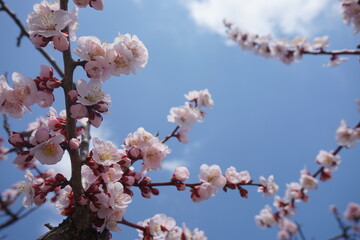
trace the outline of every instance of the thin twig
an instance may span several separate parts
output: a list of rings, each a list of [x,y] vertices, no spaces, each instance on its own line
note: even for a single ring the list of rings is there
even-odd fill
[[[175,134],[180,127],[181,126],[177,126],[170,135],[166,136],[161,142],[161,143],[165,143],[167,141],[172,137],[173,137],[177,136]]]
[[[9,9],[3,0],[0,0],[0,7],[1,5],[0,11],[4,11],[13,19],[16,24],[20,29],[20,33],[17,39],[17,45],[19,48],[21,41],[22,37],[24,37],[24,36],[30,39],[30,35],[28,33],[26,29],[19,19],[17,18],[16,14]],[[36,48],[45,58],[52,66],[57,72],[60,76],[62,79],[64,76],[64,74],[62,70],[57,64],[55,60],[51,57],[47,51],[42,48]]]
[[[134,228],[144,231],[146,230],[145,227],[138,225],[128,221],[123,218],[120,222],[119,220],[118,223]]]

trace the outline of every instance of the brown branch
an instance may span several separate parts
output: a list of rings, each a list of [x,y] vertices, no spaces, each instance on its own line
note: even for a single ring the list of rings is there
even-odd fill
[[[146,228],[142,226],[138,225],[128,221],[123,218],[120,222],[119,220],[118,223],[134,228],[144,231],[146,231]]]
[[[82,138],[80,146],[80,155],[81,159],[85,159],[87,156],[89,152],[89,146],[91,137],[90,132],[90,128],[91,126],[88,121],[87,124],[83,127],[84,133],[82,136]]]
[[[16,215],[12,216],[11,217],[9,220],[4,223],[0,225],[0,230],[7,227],[8,226],[24,218],[35,210],[39,208],[37,207],[32,207],[34,208],[30,208],[27,212],[26,211],[23,215],[19,216]]]
[[[328,51],[324,50],[316,51],[305,51],[301,52],[304,54],[315,55],[333,55],[331,56],[340,55],[360,55],[360,50],[356,50],[344,49],[342,50],[336,50]]]
[[[175,133],[177,132],[180,127],[181,126],[177,126],[170,135],[166,136],[161,142],[162,143],[164,143],[168,141],[171,137],[175,137],[177,135]]]
[[[17,39],[17,47],[19,47],[21,42],[22,37],[24,37],[24,36],[30,39],[30,37],[26,29],[19,19],[18,18],[15,13],[10,10],[7,6],[3,0],[0,0],[0,7],[1,5],[0,11],[5,11],[13,20],[20,29],[20,33]],[[36,48],[43,56],[52,66],[57,72],[60,76],[62,79],[64,76],[64,74],[62,70],[57,64],[55,60],[51,57],[47,51],[42,48]]]
[[[176,186],[178,182],[172,181],[168,182],[154,183],[151,183],[143,186],[149,187],[166,186]],[[260,187],[264,186],[262,184],[249,182],[250,183],[242,183],[236,184],[237,187],[246,186],[256,186]],[[201,182],[197,183],[185,183],[183,184],[187,187],[193,188],[196,186],[202,185],[201,184]],[[140,184],[134,184],[133,186],[134,186],[138,187],[142,185]],[[227,187],[231,185],[231,184],[228,183],[224,186]]]

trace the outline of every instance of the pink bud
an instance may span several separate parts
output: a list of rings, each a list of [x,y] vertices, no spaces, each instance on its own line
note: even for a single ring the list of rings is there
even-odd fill
[[[133,186],[133,185],[135,182],[135,178],[131,176],[126,176],[122,178],[122,181],[126,182],[124,183],[127,184],[129,186]]]
[[[31,156],[29,151],[21,151],[21,153],[20,151],[15,159],[14,159],[13,163],[15,164],[22,165],[20,164],[25,164],[29,162],[33,159],[33,156]]]
[[[64,124],[60,121],[63,121],[63,119],[54,117],[50,117],[48,120],[48,124],[49,128],[53,130],[53,131],[57,131],[61,129],[62,128]]]
[[[151,192],[149,188],[141,187],[143,188],[139,188],[141,189],[141,193],[144,198],[151,198]]]
[[[89,112],[89,120],[90,124],[97,128],[98,128],[103,120],[103,116],[102,118],[101,114],[94,112]]]
[[[41,127],[37,129],[35,135],[34,134],[35,140],[37,143],[41,143],[46,141],[49,140],[50,136],[50,133],[49,128],[45,127]]]
[[[93,108],[99,112],[101,113],[106,112],[108,111],[109,105],[109,104],[103,101],[98,102],[97,104],[93,105]]]
[[[103,10],[103,1],[101,0],[90,0],[90,1],[89,5],[95,9],[98,10]]]
[[[69,96],[71,101],[74,102],[76,102],[77,101],[78,93],[76,90],[70,90],[68,93]]]
[[[31,42],[33,43],[36,48],[38,48],[45,47],[51,40],[51,38],[46,38],[41,35],[35,34],[31,34],[30,37]]]
[[[46,108],[51,106],[55,99],[53,94],[50,92],[42,91],[38,91],[37,98],[38,98],[37,101],[38,105],[43,108]]]
[[[180,181],[182,182],[186,181],[189,177],[190,173],[188,169],[185,167],[176,167],[172,176],[172,180],[176,181]]]
[[[57,183],[61,183],[65,181],[67,179],[62,175],[63,174],[57,173],[55,177],[55,179]]]
[[[54,89],[60,87],[61,85],[61,81],[55,78],[52,78],[47,81],[46,82],[46,87],[50,89]]]
[[[151,178],[147,176],[145,176],[141,182],[138,184],[145,186],[151,184]]]
[[[80,196],[78,202],[80,205],[87,205],[88,201],[88,197],[83,194],[81,195]]]
[[[89,4],[90,0],[74,0],[74,2],[78,7],[83,8],[87,6]]]
[[[181,128],[176,136],[179,141],[184,144],[187,144],[189,141],[187,137],[187,132],[188,134],[189,129],[183,128]]]
[[[100,78],[101,74],[103,68],[100,62],[96,61],[90,61],[86,63],[84,68],[89,78],[98,79]]]
[[[47,80],[53,77],[53,68],[49,66],[45,65],[41,65],[40,68],[41,68],[40,71],[40,75],[39,77],[43,80]]]
[[[143,156],[141,149],[140,149],[136,147],[132,147],[132,148],[128,150],[128,155],[130,159],[137,160],[142,158],[143,157],[142,154]]]
[[[80,139],[74,138],[72,138],[69,142],[69,148],[75,150],[77,150],[79,148],[80,144]]]
[[[86,107],[79,103],[75,103],[77,104],[74,104],[70,107],[71,117],[75,119],[80,119],[88,116],[88,111]]]
[[[69,42],[66,35],[65,34],[61,34],[61,35],[54,36],[53,39],[53,44],[55,49],[62,52],[68,49],[70,44],[69,43]]]
[[[13,132],[9,137],[8,142],[9,140],[9,143],[16,147],[24,147],[28,144],[27,143],[24,139],[23,135],[19,133],[15,132]]]
[[[43,193],[41,193],[37,195],[34,197],[34,203],[38,206],[45,202],[46,200],[46,195]]]

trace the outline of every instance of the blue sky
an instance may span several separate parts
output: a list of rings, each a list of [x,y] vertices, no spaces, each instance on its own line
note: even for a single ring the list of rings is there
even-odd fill
[[[286,183],[297,181],[304,166],[313,172],[319,168],[313,161],[320,150],[336,149],[335,132],[343,118],[352,127],[360,120],[355,99],[360,98],[359,65],[358,57],[350,57],[349,61],[336,68],[325,68],[321,66],[329,59],[324,56],[305,56],[301,62],[287,66],[275,60],[263,59],[230,44],[222,33],[220,22],[224,16],[250,31],[291,38],[297,34],[304,34],[310,37],[330,35],[330,49],[355,48],[360,38],[353,35],[351,27],[344,25],[335,2],[324,0],[313,6],[310,1],[286,1],[292,4],[284,5],[284,1],[277,1],[272,6],[256,1],[211,1],[162,0],[148,1],[125,1],[105,0],[105,9],[101,13],[90,8],[80,9],[77,36],[94,35],[105,41],[112,42],[118,32],[136,34],[149,50],[149,62],[146,68],[131,76],[114,77],[106,81],[103,88],[111,95],[113,103],[109,115],[104,117],[103,127],[94,134],[111,140],[120,145],[127,134],[141,127],[152,133],[159,131],[161,138],[170,133],[175,126],[166,120],[170,107],[182,105],[185,101],[184,94],[191,90],[209,89],[215,102],[213,109],[207,111],[205,122],[194,127],[189,134],[190,143],[183,145],[173,139],[167,143],[172,150],[166,161],[169,166],[179,164],[187,166],[191,172],[190,182],[198,181],[199,166],[203,163],[220,165],[224,172],[227,167],[234,166],[239,170],[248,170],[256,183],[261,175],[267,177],[272,174],[280,187],[279,195],[283,197]],[[260,230],[253,219],[266,204],[272,205],[273,197],[263,198],[256,188],[249,188],[249,199],[242,199],[236,191],[220,192],[212,199],[199,203],[192,203],[189,192],[179,192],[171,188],[160,188],[160,196],[149,199],[135,197],[126,214],[127,221],[139,222],[160,212],[174,218],[180,226],[184,221],[190,229],[198,228],[205,231],[208,239],[276,239],[276,229]],[[297,213],[293,219],[303,226],[303,231],[307,239],[325,239],[340,233],[336,222],[329,211],[329,205],[336,204],[342,213],[349,201],[360,202],[360,193],[356,185],[360,180],[359,169],[360,146],[341,151],[342,163],[330,181],[319,185],[318,189],[309,193],[310,203],[299,204]],[[1,47],[0,73],[19,71],[28,77],[36,77],[42,64],[47,64],[27,39],[23,39],[21,48],[15,46],[18,29],[5,13],[0,11]],[[45,231],[43,224],[49,222],[55,224],[61,220],[53,206],[44,206],[22,221],[3,231],[10,239],[34,239]],[[2,175],[1,188],[5,188],[23,177],[23,172],[15,170],[10,156],[0,169]],[[35,1],[19,0],[6,3],[24,23]],[[32,114],[27,113],[23,120],[11,120],[12,130],[20,131],[46,111],[35,106]],[[137,239],[136,230],[123,226],[123,233],[114,234],[114,239]],[[172,173],[166,169],[150,173],[157,181],[167,181]],[[58,90],[56,96],[58,101],[55,106],[59,112],[63,106],[62,90]],[[61,55],[48,47],[48,51],[61,63]],[[75,79],[84,78],[84,74],[77,70]],[[64,159],[62,166],[70,164]],[[0,135],[5,136],[4,130],[0,130]]]

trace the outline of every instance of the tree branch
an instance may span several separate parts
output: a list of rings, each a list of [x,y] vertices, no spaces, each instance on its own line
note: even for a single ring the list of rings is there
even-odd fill
[[[0,11],[4,11],[13,19],[16,24],[20,29],[20,33],[17,39],[17,47],[19,47],[21,42],[22,37],[24,37],[24,36],[30,39],[30,37],[26,29],[19,19],[17,18],[16,14],[9,9],[3,0],[0,0],[0,7],[1,5]],[[55,60],[51,57],[47,51],[42,48],[36,48],[45,58],[52,66],[57,72],[60,76],[62,79],[64,76],[64,74],[62,70],[57,64]]]

